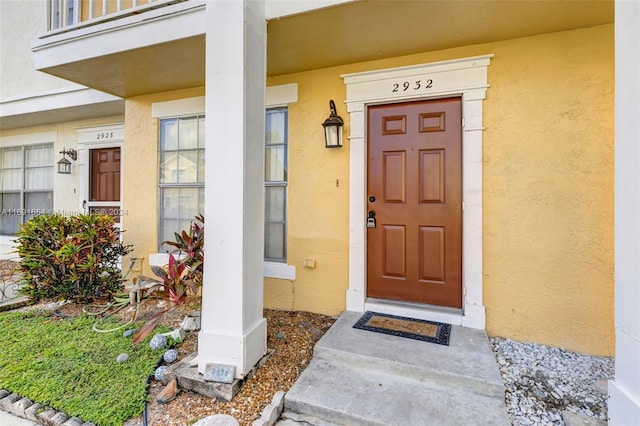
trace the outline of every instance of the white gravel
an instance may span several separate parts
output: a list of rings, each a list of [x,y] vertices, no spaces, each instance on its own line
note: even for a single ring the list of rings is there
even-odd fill
[[[601,420],[607,420],[607,380],[612,379],[614,372],[614,359],[583,355],[552,347],[527,343],[523,343],[501,338],[490,338],[506,389],[505,399],[508,411],[514,425],[565,425],[561,412],[569,411]]]

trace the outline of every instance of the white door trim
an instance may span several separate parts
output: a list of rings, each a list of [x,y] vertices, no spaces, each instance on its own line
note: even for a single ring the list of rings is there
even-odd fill
[[[84,203],[85,200],[89,201],[90,181],[90,158],[89,154],[92,149],[120,147],[121,155],[120,165],[121,169],[120,196],[119,209],[123,210],[124,170],[124,124],[115,124],[115,125],[81,128],[76,129],[78,143],[77,141],[78,160],[77,164],[79,173],[79,201],[78,210],[86,214],[90,211],[88,203]],[[123,216],[121,217],[121,222],[116,227],[122,227]],[[109,205],[113,205],[117,203],[109,203]]]
[[[483,302],[482,237],[482,169],[483,101],[488,87],[487,68],[493,55],[480,56],[413,66],[342,75],[346,86],[346,103],[350,118],[349,150],[350,154],[349,265],[349,287],[347,291],[347,309],[352,311],[379,310],[421,318],[437,320],[479,329],[485,329],[485,308]],[[366,119],[368,105],[427,99],[441,98],[462,96],[462,108],[463,202],[463,311],[392,303],[388,304],[366,299],[366,207],[367,169]]]

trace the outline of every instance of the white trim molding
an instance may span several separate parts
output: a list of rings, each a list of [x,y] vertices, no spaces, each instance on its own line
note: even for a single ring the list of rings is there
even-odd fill
[[[76,129],[78,159],[77,164],[79,178],[78,189],[79,187],[78,210],[87,213],[88,211],[85,201],[89,199],[90,161],[90,152],[92,149],[105,148],[112,148],[119,147],[124,153],[124,124],[118,123],[119,124],[104,125],[92,127],[84,127]],[[120,186],[121,190],[120,199],[123,200],[124,180],[124,173],[121,173],[120,180],[121,178]],[[121,170],[124,170],[125,156],[121,155]],[[123,207],[123,201],[117,202],[122,209]]]
[[[366,216],[367,160],[366,125],[368,105],[461,96],[462,100],[463,132],[462,138],[463,154],[463,310],[445,311],[440,307],[410,304],[402,306],[402,313],[420,318],[439,320],[445,318],[451,323],[479,329],[485,329],[485,308],[483,303],[482,214],[482,168],[483,104],[488,86],[487,69],[493,54],[413,66],[342,75],[346,86],[346,103],[350,118],[350,200],[349,223],[349,287],[347,291],[347,310],[362,312],[373,306],[380,309],[392,305],[366,299],[367,263],[365,220]],[[398,305],[389,309],[398,312]]]
[[[152,103],[152,112],[151,116],[154,118],[163,118],[187,115],[205,114],[205,99],[204,95],[199,97],[185,98],[176,100]]]
[[[160,118],[200,114],[205,114],[205,96],[152,103],[152,118]],[[265,98],[265,106],[269,108],[285,106],[298,101],[298,83],[286,84],[266,87]],[[296,278],[296,267],[285,263],[273,262],[264,261],[263,270],[264,278],[271,278],[294,281]],[[155,266],[163,266],[167,264],[168,254],[164,253],[154,253],[149,255],[149,264]]]
[[[4,136],[0,137],[0,147],[22,146],[46,143],[53,143],[57,142],[57,131],[49,131],[45,132],[31,133],[20,135],[8,136]]]

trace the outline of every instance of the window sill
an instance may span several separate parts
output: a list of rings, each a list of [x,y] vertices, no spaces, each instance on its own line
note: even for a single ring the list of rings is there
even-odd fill
[[[272,278],[289,280],[294,281],[296,277],[296,267],[284,263],[274,262],[264,262],[263,272],[264,278]],[[149,265],[162,267],[168,264],[168,253],[155,253],[149,255]]]
[[[295,266],[292,266],[285,263],[273,262],[269,262],[265,261],[264,264],[263,273],[265,278],[272,278],[289,280],[294,281],[296,278],[296,270]]]

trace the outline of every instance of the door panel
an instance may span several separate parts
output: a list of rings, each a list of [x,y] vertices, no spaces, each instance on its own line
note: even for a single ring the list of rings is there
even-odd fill
[[[121,152],[119,147],[107,148],[94,149],[90,151],[90,187],[88,207],[90,213],[95,214],[108,214],[112,216],[117,223],[119,223],[121,214],[120,191],[120,180]]]
[[[368,209],[375,214],[376,228],[367,228],[367,295],[372,297],[456,307],[462,307],[462,163],[461,98],[448,99],[373,106],[368,109],[368,198]]]

